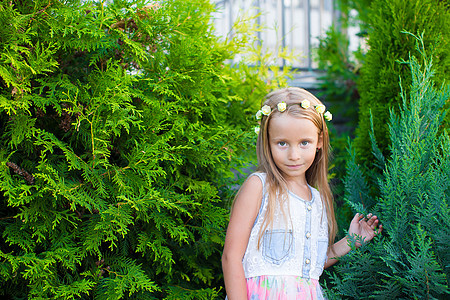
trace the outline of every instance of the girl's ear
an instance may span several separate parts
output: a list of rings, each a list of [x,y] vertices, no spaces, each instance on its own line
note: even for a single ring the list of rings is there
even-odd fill
[[[323,146],[323,132],[320,134],[319,134],[317,146],[317,149],[321,149]]]

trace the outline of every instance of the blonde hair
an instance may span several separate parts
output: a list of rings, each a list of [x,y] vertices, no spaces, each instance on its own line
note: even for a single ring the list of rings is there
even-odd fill
[[[289,114],[298,118],[304,118],[312,121],[319,131],[319,136],[322,135],[323,145],[317,152],[313,163],[310,168],[306,171],[306,179],[309,185],[314,187],[319,191],[323,203],[326,209],[328,223],[329,245],[333,245],[337,230],[337,225],[334,212],[333,198],[327,177],[328,171],[328,164],[330,149],[328,130],[323,115],[318,113],[314,108],[315,105],[322,104],[314,95],[303,89],[294,87],[290,87],[271,92],[266,96],[262,105],[268,105],[273,110],[268,116],[263,115],[261,121],[256,148],[258,160],[258,171],[266,173],[266,177],[268,196],[268,206],[259,235],[259,242],[265,230],[273,224],[274,213],[277,206],[283,208],[283,201],[285,201],[287,193],[287,186],[285,181],[275,163],[270,150],[268,129],[272,118],[282,113],[277,110],[277,104],[281,102],[285,102],[287,107],[283,114]],[[306,109],[301,107],[300,104],[305,99],[310,101],[311,107]]]

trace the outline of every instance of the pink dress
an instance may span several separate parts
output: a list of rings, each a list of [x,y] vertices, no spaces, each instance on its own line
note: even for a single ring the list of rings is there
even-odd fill
[[[264,275],[256,277],[248,278],[247,283],[248,300],[296,300],[325,299],[323,295],[321,287],[317,279],[308,279],[298,276],[269,276]]]

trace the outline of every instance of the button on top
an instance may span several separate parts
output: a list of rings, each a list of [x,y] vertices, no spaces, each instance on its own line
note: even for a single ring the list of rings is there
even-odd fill
[[[308,211],[311,211],[312,207],[313,206],[309,205],[307,207]]]

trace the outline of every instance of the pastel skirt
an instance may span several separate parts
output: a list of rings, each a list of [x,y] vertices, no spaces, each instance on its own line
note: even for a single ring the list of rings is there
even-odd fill
[[[258,276],[258,277],[247,278],[247,284],[248,300],[293,300],[300,299],[304,300],[313,299],[325,299],[320,285],[317,279],[306,279],[299,276]]]

